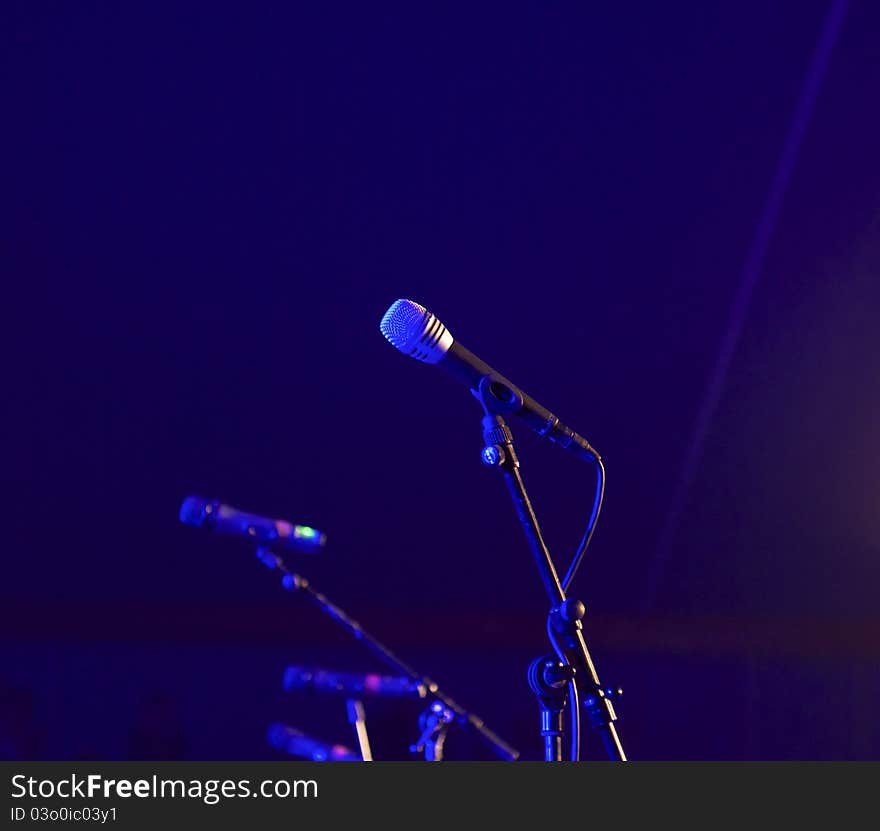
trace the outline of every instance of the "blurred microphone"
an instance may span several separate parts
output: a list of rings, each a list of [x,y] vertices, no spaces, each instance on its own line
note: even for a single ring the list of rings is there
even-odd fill
[[[309,668],[297,666],[288,666],[284,674],[284,687],[285,691],[304,690],[362,695],[426,697],[427,691],[425,685],[404,677],[383,676],[376,674],[356,674],[335,672],[318,668]]]
[[[289,550],[312,553],[325,546],[327,535],[311,527],[293,524],[284,520],[273,519],[244,512],[215,500],[209,500],[199,496],[186,496],[181,506],[179,516],[182,523],[206,528],[217,533],[240,536],[278,551]]]
[[[293,727],[279,723],[274,723],[267,729],[267,740],[271,746],[290,755],[308,759],[319,762],[327,761],[348,762],[362,761],[361,757],[354,751],[341,744],[329,744],[313,738]]]
[[[407,299],[398,299],[387,310],[380,323],[380,329],[384,337],[398,350],[418,360],[437,365],[453,377],[484,397],[494,401],[496,414],[515,413],[534,431],[582,458],[594,461],[599,458],[597,453],[584,438],[559,421],[555,415],[534,400],[456,341],[446,327],[424,306]]]

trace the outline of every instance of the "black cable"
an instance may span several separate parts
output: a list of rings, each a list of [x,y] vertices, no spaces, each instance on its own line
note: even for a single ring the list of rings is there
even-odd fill
[[[569,682],[569,704],[571,720],[571,748],[570,755],[571,761],[580,761],[580,705],[581,707],[576,679],[572,678]]]
[[[579,546],[561,584],[563,590],[566,594],[576,572],[591,541],[603,503],[605,484],[605,473],[604,466],[600,457],[594,456],[597,469],[597,483],[592,514]]]

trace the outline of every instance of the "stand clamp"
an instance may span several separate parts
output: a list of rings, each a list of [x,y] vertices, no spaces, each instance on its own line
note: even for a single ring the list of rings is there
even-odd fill
[[[545,761],[563,761],[562,741],[565,734],[564,717],[567,701],[567,685],[574,679],[574,669],[569,665],[563,664],[552,656],[541,656],[533,661],[528,670],[528,682],[541,707],[541,734],[544,739]]]

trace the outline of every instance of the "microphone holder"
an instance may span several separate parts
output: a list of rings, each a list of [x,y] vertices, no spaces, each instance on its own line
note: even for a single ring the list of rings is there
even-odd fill
[[[552,659],[538,658],[529,669],[529,682],[541,706],[541,733],[545,743],[545,760],[561,761],[562,716],[565,702],[559,703],[559,688],[567,684],[571,721],[571,761],[578,761],[580,751],[580,706],[585,707],[591,726],[599,732],[609,759],[613,761],[627,761],[615,727],[616,715],[612,700],[621,694],[618,689],[602,687],[584,638],[582,620],[586,607],[580,602],[566,597],[520,474],[520,464],[514,449],[512,434],[503,416],[515,410],[518,403],[512,391],[490,375],[484,377],[473,393],[483,406],[482,433],[483,440],[482,461],[488,466],[498,468],[503,474],[521,525],[531,548],[551,606],[547,621],[547,633],[560,664],[555,666]],[[579,683],[586,690],[582,703],[577,692]]]
[[[308,579],[290,570],[282,557],[263,546],[257,548],[257,558],[270,569],[281,573],[283,587],[289,591],[300,592],[352,636],[367,647],[397,673],[408,677],[417,685],[424,687],[433,701],[419,719],[420,738],[410,749],[414,752],[424,752],[427,761],[441,761],[446,733],[451,723],[459,723],[471,729],[483,738],[496,755],[507,761],[515,761],[519,756],[519,752],[486,726],[482,719],[467,711],[441,690],[435,681],[421,675],[395,655],[390,649],[368,633],[340,607],[333,603],[323,594],[315,590]]]

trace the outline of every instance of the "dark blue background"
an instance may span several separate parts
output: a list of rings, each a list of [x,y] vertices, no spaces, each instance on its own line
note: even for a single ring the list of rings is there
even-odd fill
[[[609,470],[604,512],[573,593],[587,603],[587,635],[602,678],[624,686],[620,731],[633,758],[878,758],[880,619],[875,611],[880,569],[880,326],[880,56],[873,3],[851,2],[822,84],[693,481],[665,549],[662,535],[743,271],[831,1],[736,3],[543,4],[438,8],[335,4],[7,4],[3,13],[2,86],[3,455],[2,704],[4,753],[27,758],[116,757],[260,758],[270,755],[262,731],[275,719],[351,744],[341,703],[279,692],[286,662],[352,669],[382,668],[311,608],[284,593],[243,541],[205,536],[176,522],[180,499],[193,492],[325,530],[326,554],[290,563],[374,633],[533,758],[539,754],[537,707],[524,681],[529,661],[544,650],[545,596],[501,479],[480,464],[480,410],[464,388],[395,352],[378,333],[379,318],[397,296],[431,307],[457,338],[588,436]],[[592,500],[592,472],[514,425],[526,482],[558,562],[571,556]],[[380,701],[367,708],[377,756],[405,758],[419,708]],[[481,744],[453,734],[449,756],[485,756]]]

